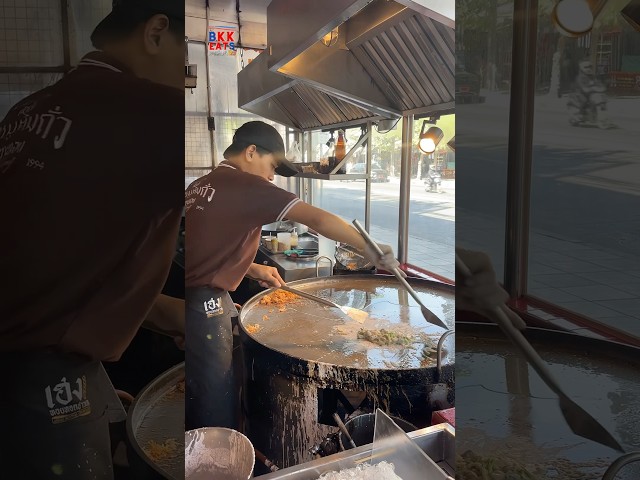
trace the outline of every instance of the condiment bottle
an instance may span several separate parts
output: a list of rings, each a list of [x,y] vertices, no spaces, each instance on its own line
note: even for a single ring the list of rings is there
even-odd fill
[[[327,154],[329,162],[328,171],[325,173],[331,173],[335,167],[336,165],[336,159],[335,154],[336,150],[335,143],[332,137],[329,141],[329,148]]]
[[[271,240],[271,251],[275,253],[278,251],[278,238],[276,237],[272,237]]]
[[[336,162],[334,166],[341,162],[346,155],[346,143],[344,134],[344,130],[338,130],[338,137],[337,141],[335,145],[335,156]],[[343,166],[338,173],[346,173]]]
[[[291,249],[293,249],[297,248],[298,244],[298,238],[297,229],[294,227],[291,235],[290,242]]]

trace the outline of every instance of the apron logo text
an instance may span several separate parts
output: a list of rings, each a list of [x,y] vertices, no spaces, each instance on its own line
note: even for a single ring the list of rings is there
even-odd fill
[[[216,299],[212,298],[210,300],[203,302],[204,306],[204,311],[208,318],[215,316],[222,315],[224,312],[222,305],[222,299],[220,298]]]
[[[88,415],[91,411],[90,403],[87,398],[86,389],[86,377],[83,376],[76,379],[73,385],[67,381],[66,377],[62,377],[61,381],[53,387],[49,386],[45,387],[45,395],[50,414],[52,419],[52,423],[62,423],[77,417]]]

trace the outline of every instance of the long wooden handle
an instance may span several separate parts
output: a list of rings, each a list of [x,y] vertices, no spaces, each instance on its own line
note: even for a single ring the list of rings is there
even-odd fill
[[[284,285],[279,288],[281,289],[308,299],[333,307],[340,308],[340,306],[328,300],[322,298],[290,287],[286,285]]]
[[[538,353],[520,331],[515,327],[505,311],[506,305],[496,306],[491,312],[493,319],[503,332],[509,339],[522,353],[546,384],[558,395],[563,396],[567,396],[546,365]],[[456,253],[455,259],[456,267],[466,278],[470,278],[473,274]]]
[[[512,321],[508,317],[504,310],[505,306],[494,308],[494,319],[501,329],[510,340],[514,344],[519,348],[533,368],[547,385],[559,396],[567,396],[539,354],[521,332],[521,331],[514,327]]]
[[[400,272],[398,268],[392,268],[391,272],[400,282],[408,292],[416,301],[422,308],[426,308],[415,291]],[[383,256],[384,254],[376,242],[372,239],[368,233],[356,218],[355,220],[354,218],[353,223],[356,228],[360,233],[365,240],[376,252],[379,256]]]

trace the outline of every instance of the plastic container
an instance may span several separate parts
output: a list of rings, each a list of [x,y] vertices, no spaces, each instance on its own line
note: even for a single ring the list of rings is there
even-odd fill
[[[322,173],[331,173],[335,167],[336,166],[335,147],[335,142],[331,139],[329,144],[329,148],[327,153],[328,161],[328,166],[327,171]]]
[[[289,250],[291,247],[291,233],[287,232],[282,232],[277,234],[278,246],[278,251],[282,251]]]
[[[318,243],[319,255],[327,257],[333,261],[335,257],[336,243],[334,240],[328,238],[318,234]]]

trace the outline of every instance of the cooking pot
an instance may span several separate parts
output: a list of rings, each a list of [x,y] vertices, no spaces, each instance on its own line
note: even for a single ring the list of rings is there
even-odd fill
[[[449,387],[448,402],[454,404],[454,342],[449,342],[443,358],[442,375],[439,380],[435,355],[425,354],[427,347],[435,346],[445,330],[426,322],[416,302],[394,277],[386,275],[352,275],[319,278],[289,282],[292,287],[329,299],[340,305],[365,310],[370,314],[364,324],[345,318],[341,311],[301,298],[281,305],[266,304],[273,290],[264,291],[243,304],[239,319],[245,371],[244,410],[247,414],[246,432],[260,451],[282,468],[300,464],[311,459],[310,449],[336,430],[331,420],[325,421],[335,410],[334,404],[342,391],[357,392],[371,408],[381,408],[388,414],[403,418],[420,428],[429,425],[431,414],[429,384],[442,383]],[[409,279],[425,304],[453,327],[455,312],[454,287],[424,280]],[[361,328],[368,332],[384,329],[395,332],[411,341],[401,345],[380,345],[358,337]]]

